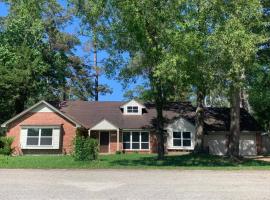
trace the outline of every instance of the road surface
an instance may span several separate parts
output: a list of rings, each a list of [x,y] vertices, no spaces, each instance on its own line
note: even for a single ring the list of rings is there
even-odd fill
[[[162,170],[34,170],[24,170],[20,169],[16,170],[11,170],[0,169],[0,200],[67,200],[122,199],[132,200],[137,199],[168,199],[172,200],[176,199],[187,200],[193,199],[200,200],[217,200],[240,199],[249,200],[270,199],[270,171],[224,171]]]

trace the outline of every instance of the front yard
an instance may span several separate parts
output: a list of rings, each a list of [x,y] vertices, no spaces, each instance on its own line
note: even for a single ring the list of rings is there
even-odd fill
[[[74,161],[72,156],[52,156],[50,155],[34,156],[27,155],[29,156],[10,157],[0,156],[0,168],[27,168],[50,169],[114,169],[125,169],[123,168],[132,169],[217,169],[227,170],[237,169],[235,170],[244,169],[270,169],[270,162],[261,161],[250,159],[245,159],[241,162],[234,162],[229,159],[216,156],[202,155],[199,156],[190,154],[188,155],[172,155],[166,156],[165,160],[161,161],[156,160],[156,155],[142,154],[135,154],[105,155],[100,155],[98,161],[87,161],[89,162]]]

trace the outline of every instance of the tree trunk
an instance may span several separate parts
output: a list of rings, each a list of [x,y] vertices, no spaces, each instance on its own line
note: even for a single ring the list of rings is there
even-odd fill
[[[95,101],[98,101],[99,99],[99,72],[97,66],[97,55],[96,44],[95,41],[93,45],[94,49],[94,62],[95,78],[95,86],[94,91],[95,89],[94,93],[95,91]]]
[[[197,101],[196,118],[196,122],[195,120],[196,127],[195,142],[195,146],[194,153],[200,154],[198,153],[203,153],[204,149],[203,147],[204,131],[204,107],[203,103],[204,99],[204,94],[203,92],[199,90],[197,93]]]
[[[159,83],[157,86],[157,90],[156,103],[157,119],[156,126],[157,124],[157,128],[158,150],[158,158],[159,160],[163,160],[164,159],[165,151],[165,145],[164,128],[164,120],[163,113],[164,103],[162,91],[162,87]]]
[[[240,92],[239,88],[235,87],[234,86],[231,90],[231,100],[230,119],[230,127],[229,146],[229,154],[230,156],[235,158],[239,157],[239,146],[240,128]]]
[[[241,107],[245,109],[246,111],[250,112],[250,106],[248,100],[248,96],[243,88],[242,88],[240,92],[240,96],[241,102],[240,100],[241,106]]]
[[[16,114],[21,113],[25,108],[26,100],[26,96],[22,94],[17,98],[16,97],[15,104],[15,110]]]

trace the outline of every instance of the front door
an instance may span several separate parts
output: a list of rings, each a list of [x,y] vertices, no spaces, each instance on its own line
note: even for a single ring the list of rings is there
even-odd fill
[[[100,132],[100,153],[108,153],[109,151],[109,132]]]

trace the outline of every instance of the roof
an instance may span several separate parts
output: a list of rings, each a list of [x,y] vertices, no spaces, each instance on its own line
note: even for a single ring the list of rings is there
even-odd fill
[[[119,101],[117,102],[110,101],[104,102],[73,101],[72,101],[68,101],[60,103],[60,111],[70,116],[87,128],[91,128],[101,121],[105,119],[114,125],[121,129],[150,129],[155,127],[156,117],[156,112],[154,104],[150,103],[142,103],[145,107],[143,115],[123,115],[121,108],[126,102]],[[211,107],[205,109],[205,127],[206,131],[229,131],[230,125],[230,108],[209,108]],[[182,117],[189,121],[195,125],[195,114],[196,108],[188,102],[175,103],[173,102],[167,105],[164,110],[165,124],[167,124],[178,118]],[[241,108],[240,115],[240,131],[261,131],[261,128],[257,122],[248,112]]]
[[[32,110],[40,105],[44,104],[52,110],[57,113],[63,117],[67,119],[73,123],[78,127],[82,125],[77,121],[67,114],[65,114],[50,104],[43,100],[42,100],[22,112],[18,114],[12,118],[8,120],[2,124],[1,123],[1,127],[5,127],[10,123],[16,120]]]

